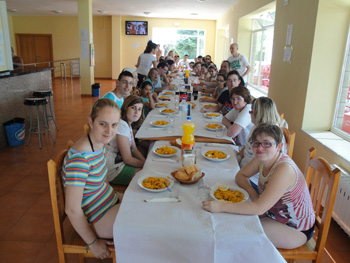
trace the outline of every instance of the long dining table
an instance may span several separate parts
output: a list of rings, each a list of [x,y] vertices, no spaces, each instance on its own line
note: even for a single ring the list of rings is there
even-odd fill
[[[113,231],[117,262],[122,263],[130,262],[157,263],[175,263],[184,262],[189,263],[256,262],[263,263],[286,262],[264,233],[258,216],[218,213],[211,213],[202,209],[202,201],[197,196],[199,182],[192,184],[176,184],[171,188],[157,193],[144,190],[140,185],[143,178],[149,176],[163,177],[174,181],[170,174],[181,166],[180,155],[180,149],[173,157],[165,158],[157,156],[154,150],[165,145],[170,145],[168,141],[156,141],[149,153],[143,169],[134,176],[125,193],[115,221]],[[201,180],[210,188],[220,185],[235,186],[235,175],[239,169],[238,163],[236,159],[238,147],[231,144],[201,143],[195,142],[196,163],[205,175]],[[225,152],[229,157],[225,161],[217,162],[208,160],[202,155],[209,150],[219,150]],[[167,197],[174,192],[176,186],[179,202],[144,202],[150,199]],[[206,199],[211,199],[209,194]]]
[[[166,96],[171,100],[161,101],[158,103],[165,103],[167,107],[156,108],[150,111],[143,123],[134,137],[141,140],[173,140],[182,136],[183,134],[182,125],[186,120],[186,113],[179,112],[178,106],[175,102],[178,98],[173,91],[168,90],[159,96]],[[205,126],[211,123],[221,123],[222,119],[222,115],[216,118],[208,118],[201,112],[201,108],[206,104],[210,105],[211,103],[199,102],[199,100],[194,101],[193,96],[191,102],[195,104],[195,106],[191,111],[191,120],[195,125],[194,135],[197,142],[233,143],[232,138],[226,135],[227,129],[225,128],[220,131],[214,131],[206,129]],[[158,120],[170,123],[165,127],[156,127],[150,124]],[[162,114],[162,112],[165,108],[174,110],[174,114]],[[171,92],[172,94],[167,94],[166,92]]]

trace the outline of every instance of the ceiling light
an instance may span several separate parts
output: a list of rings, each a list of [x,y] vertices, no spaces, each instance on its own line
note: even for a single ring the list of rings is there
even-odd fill
[[[205,2],[207,0],[196,0],[199,2]]]
[[[6,9],[10,12],[17,12],[17,9]]]
[[[97,11],[101,14],[106,14],[108,12],[104,10],[99,10]]]
[[[148,15],[152,12],[146,12],[148,11],[142,13],[146,14],[144,15]]]
[[[174,23],[174,26],[178,27],[180,24],[181,23]]]
[[[194,16],[199,14],[197,13],[192,13],[189,15],[193,15]]]
[[[52,12],[53,12],[57,14],[63,13],[62,12],[62,10],[52,10]]]

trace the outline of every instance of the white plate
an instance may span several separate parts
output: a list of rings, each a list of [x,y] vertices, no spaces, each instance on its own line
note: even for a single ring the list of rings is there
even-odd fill
[[[205,159],[215,162],[221,162],[226,160],[230,158],[230,155],[227,150],[217,149],[213,149],[209,150],[207,149],[202,151],[202,155]],[[226,154],[226,158],[222,159],[214,158],[210,158],[205,155],[208,151],[211,151],[214,150],[220,151]]]
[[[231,190],[237,190],[243,193],[244,197],[244,200],[241,202],[244,202],[249,199],[249,194],[243,189],[237,186],[229,186],[227,187]],[[221,200],[217,199],[214,195],[214,193],[218,188],[220,186],[217,186],[212,188],[211,187],[210,195],[214,200],[223,201],[225,200]]]
[[[223,130],[224,127],[225,126],[219,123],[209,123],[205,125],[205,129],[206,129],[210,131],[219,131]],[[221,128],[216,129],[210,128],[209,128],[206,126],[210,124],[217,124],[221,126]]]
[[[169,123],[168,120],[166,125],[157,125],[153,124],[157,122],[156,121],[152,121],[154,122],[150,122],[151,125],[158,128],[164,128],[168,126]],[[160,121],[162,121],[161,119]]]
[[[162,92],[162,96],[173,96],[174,94],[174,92],[169,91],[167,91],[171,93],[164,92],[163,94]]]
[[[211,102],[205,103],[204,102],[200,105],[202,105],[202,107],[207,108],[213,108],[211,107],[206,107],[206,105],[210,105],[214,107],[215,106],[218,104],[214,103],[209,103]]]
[[[222,117],[222,114],[218,112],[206,112],[208,113],[204,113],[204,116],[207,118],[214,119]],[[211,114],[216,114],[219,116],[207,116]]]
[[[157,192],[162,192],[167,190],[167,189],[172,187],[174,183],[174,181],[166,178],[167,177],[159,176],[144,176],[140,178],[139,177],[138,184],[138,185],[142,188],[147,191],[156,193]],[[150,189],[143,186],[142,183],[146,178],[148,178],[149,177],[159,177],[167,179],[170,183],[170,184],[167,188],[161,189]]]
[[[153,150],[154,154],[155,154],[161,157],[167,157],[165,158],[170,157],[171,157],[176,155],[178,150],[177,150],[178,148],[172,146],[168,146],[176,151],[175,152],[174,154],[160,154],[156,152],[156,149],[160,148],[166,145],[163,145],[154,149]]]
[[[163,95],[159,97],[158,96],[159,100],[170,100],[170,97],[168,96],[163,96]]]
[[[161,103],[156,103],[155,106],[157,108],[164,108],[168,106],[168,104],[164,103],[167,105],[158,105]]]
[[[162,110],[160,112],[162,113],[160,114],[169,115],[177,113],[173,110],[174,111],[170,113],[166,112],[162,112],[166,109]],[[172,110],[172,109],[171,108],[171,110]]]

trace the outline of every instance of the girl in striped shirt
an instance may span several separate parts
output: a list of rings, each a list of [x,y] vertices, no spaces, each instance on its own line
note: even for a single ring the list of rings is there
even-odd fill
[[[240,214],[257,215],[261,215],[261,223],[265,233],[272,243],[278,248],[292,249],[300,246],[307,242],[313,235],[315,220],[315,216],[309,192],[303,175],[294,162],[288,155],[281,153],[283,133],[277,125],[261,124],[254,130],[250,140],[255,158],[251,161],[238,172],[235,179],[237,184],[248,192],[252,202],[236,203],[226,203],[218,201],[207,201],[203,202],[203,208],[208,211],[213,212],[224,212]],[[249,182],[249,178],[257,173],[259,173],[259,191],[262,195],[258,195]]]
[[[113,137],[117,131],[120,118],[120,110],[118,106],[114,101],[107,99],[99,99],[93,106],[89,120],[89,133],[80,138],[71,148],[68,152],[63,163],[62,172],[63,181],[65,188],[65,210],[68,217],[74,228],[91,249],[96,258],[104,259],[110,255],[107,245],[112,245],[113,242],[105,240],[113,238],[113,226],[119,207],[119,201],[118,197],[111,186],[105,181],[107,172],[105,146]]]

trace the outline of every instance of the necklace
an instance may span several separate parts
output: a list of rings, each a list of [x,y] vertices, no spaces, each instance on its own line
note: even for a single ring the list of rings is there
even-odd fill
[[[92,151],[94,152],[94,149],[93,144],[90,137],[89,132],[87,135]]]

